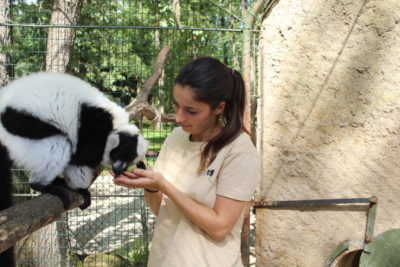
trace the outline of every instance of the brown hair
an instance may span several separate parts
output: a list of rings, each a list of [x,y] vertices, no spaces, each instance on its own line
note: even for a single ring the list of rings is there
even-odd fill
[[[245,127],[243,121],[246,95],[242,75],[237,71],[228,67],[217,59],[210,57],[202,57],[191,61],[184,66],[180,71],[175,80],[175,84],[178,84],[184,87],[189,86],[192,90],[197,101],[210,105],[211,109],[215,109],[221,101],[225,101],[225,107],[222,116],[224,126],[221,132],[213,138],[207,142],[202,151],[200,163],[198,171],[202,171],[212,163],[218,153],[223,147],[231,142],[243,131],[249,133]]]

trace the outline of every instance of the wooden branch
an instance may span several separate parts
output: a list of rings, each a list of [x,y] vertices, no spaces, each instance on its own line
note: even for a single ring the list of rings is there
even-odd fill
[[[137,116],[143,116],[152,121],[170,122],[174,122],[175,120],[175,114],[165,114],[158,111],[157,109],[150,105],[146,102],[140,102],[142,103],[138,103],[133,107],[132,108],[130,112],[130,119],[132,119]]]
[[[18,241],[27,235],[55,221],[66,211],[63,206],[63,204],[59,197],[49,194],[42,194],[35,198],[18,204],[0,212],[0,253],[13,246]],[[70,205],[69,209],[73,209],[84,203],[83,202],[83,197],[76,192],[65,188],[70,200]]]
[[[173,10],[176,23],[180,29],[181,27],[182,29],[181,16],[180,5],[180,1],[178,0],[173,0],[172,7]]]
[[[154,66],[152,75],[146,80],[141,89],[137,97],[129,104],[124,109],[130,113],[130,120],[139,115],[144,115],[150,119],[153,120],[159,117],[156,109],[150,106],[147,102],[148,97],[150,94],[152,89],[157,82],[161,76],[163,71],[166,60],[171,50],[171,46],[166,46],[161,49],[158,55]],[[172,115],[160,115],[166,119]],[[148,117],[154,118],[151,119]]]

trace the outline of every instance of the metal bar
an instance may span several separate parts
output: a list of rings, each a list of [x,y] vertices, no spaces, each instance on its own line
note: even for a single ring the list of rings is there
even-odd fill
[[[373,239],[375,222],[376,221],[377,207],[377,199],[378,198],[375,197],[371,198],[370,207],[368,211],[368,213],[365,231],[364,244],[364,252],[369,253],[371,253],[372,248],[371,243]]]
[[[219,28],[211,28],[189,27],[174,27],[152,26],[145,26],[123,25],[62,25],[40,24],[14,23],[0,23],[0,26],[19,27],[42,28],[75,28],[79,29],[79,28],[102,29],[138,29],[171,30],[176,30],[199,31],[212,31],[233,32],[243,32],[243,29]],[[260,32],[256,29],[255,29],[248,29],[248,31]]]
[[[252,206],[255,208],[266,208],[273,207],[292,206],[296,206],[319,205],[324,205],[347,204],[364,204],[369,203],[373,200],[372,196],[371,198],[358,198],[336,199],[327,199],[305,200],[299,200],[277,201],[266,201],[252,202]]]

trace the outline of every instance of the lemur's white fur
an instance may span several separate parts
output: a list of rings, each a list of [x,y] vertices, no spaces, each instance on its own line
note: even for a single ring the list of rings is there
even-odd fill
[[[27,167],[31,172],[30,182],[40,181],[41,184],[48,184],[58,175],[63,173],[67,183],[72,189],[89,188],[94,170],[86,167],[67,166],[71,155],[77,150],[80,105],[84,103],[101,108],[112,114],[114,132],[109,135],[103,159],[106,164],[110,164],[109,152],[118,145],[119,140],[115,130],[122,130],[134,134],[139,134],[137,151],[139,158],[143,158],[147,149],[147,144],[137,127],[129,123],[128,113],[124,109],[113,102],[95,88],[78,78],[67,74],[60,73],[39,72],[15,80],[0,90],[0,115],[8,105],[15,109],[29,113],[45,121],[49,121],[60,130],[65,133],[65,136],[58,135],[38,140],[32,140],[11,134],[0,124],[0,140],[9,150],[10,156],[15,164]],[[43,105],[44,98],[51,105]],[[47,86],[43,88],[43,79]]]

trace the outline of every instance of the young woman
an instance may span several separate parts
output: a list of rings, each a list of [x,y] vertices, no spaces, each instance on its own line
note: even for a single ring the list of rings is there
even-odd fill
[[[241,266],[240,245],[240,235],[243,219],[243,213],[246,202],[250,201],[261,176],[261,163],[260,158],[243,124],[243,118],[245,106],[245,96],[244,83],[240,73],[228,67],[216,59],[208,57],[192,60],[182,68],[175,81],[173,93],[176,121],[180,126],[171,133],[163,145],[153,170],[135,169],[132,173],[126,172],[114,179],[115,184],[127,187],[139,187],[145,189],[145,198],[150,208],[158,216],[152,243],[148,266],[155,267],[183,266],[187,267],[212,266],[224,267]]]

